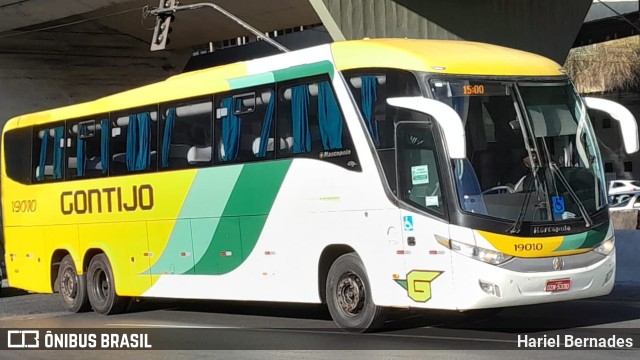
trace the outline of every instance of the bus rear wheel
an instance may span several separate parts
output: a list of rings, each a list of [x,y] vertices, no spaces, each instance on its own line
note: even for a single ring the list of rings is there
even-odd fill
[[[382,315],[382,309],[373,303],[370,284],[362,261],[355,253],[347,253],[337,258],[329,269],[326,284],[326,298],[329,311],[335,323],[344,330],[354,332],[364,332],[376,330],[384,324],[384,319]]]
[[[78,275],[76,269],[73,259],[70,255],[66,255],[62,260],[59,267],[58,272],[59,292],[68,311],[73,312],[80,312],[89,310],[89,305],[85,275]]]
[[[87,290],[89,301],[95,312],[106,315],[121,313],[125,310],[128,302],[128,298],[118,296],[115,291],[115,285],[113,273],[108,258],[103,254],[98,254],[92,258],[87,271]]]

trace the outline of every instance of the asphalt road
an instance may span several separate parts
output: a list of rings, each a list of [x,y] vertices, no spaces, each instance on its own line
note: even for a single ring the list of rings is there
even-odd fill
[[[65,312],[58,295],[29,294],[5,287],[0,296],[0,329],[32,328],[53,329],[59,328],[110,331],[116,332],[123,328],[150,334],[154,349],[171,348],[173,351],[151,350],[67,350],[1,350],[0,359],[121,359],[125,358],[146,359],[168,358],[177,359],[199,359],[203,357],[242,359],[322,359],[326,358],[355,359],[390,359],[435,358],[493,359],[497,357],[539,359],[557,356],[570,359],[587,358],[637,359],[640,354],[640,288],[617,287],[611,295],[594,299],[505,309],[497,315],[478,314],[471,316],[447,312],[414,313],[410,319],[400,319],[398,314],[392,314],[386,331],[369,334],[347,334],[336,328],[324,307],[313,305],[275,304],[208,301],[147,300],[134,303],[126,314],[103,317],[92,312],[73,314]],[[630,337],[635,340],[634,349],[586,351],[542,351],[518,350],[518,335],[540,338],[569,334],[578,337]]]

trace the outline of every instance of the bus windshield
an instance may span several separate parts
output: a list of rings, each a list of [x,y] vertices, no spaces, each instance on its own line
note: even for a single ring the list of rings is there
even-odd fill
[[[467,159],[451,161],[461,209],[465,212],[508,220],[517,220],[537,222],[554,221],[582,218],[589,224],[589,216],[601,210],[606,204],[603,169],[592,129],[584,106],[570,84],[566,82],[546,83],[524,83],[464,80],[430,80],[430,86],[437,99],[448,104],[457,111],[465,125],[467,153]]]

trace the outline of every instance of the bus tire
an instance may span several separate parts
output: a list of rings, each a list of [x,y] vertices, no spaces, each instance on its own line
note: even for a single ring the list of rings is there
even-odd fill
[[[107,315],[120,313],[124,311],[128,302],[128,298],[119,296],[115,293],[115,285],[113,272],[108,259],[105,254],[98,254],[92,258],[87,271],[87,291],[90,304],[94,311],[100,314]]]
[[[86,279],[84,275],[78,275],[76,269],[74,261],[70,255],[66,255],[62,260],[59,267],[58,272],[59,292],[68,311],[73,312],[82,312],[90,309],[87,292]]]
[[[327,275],[326,288],[326,298],[329,311],[335,323],[344,330],[354,332],[364,332],[376,330],[384,325],[384,319],[382,315],[382,309],[373,303],[370,284],[363,263],[357,254],[352,252],[338,257],[331,266]]]

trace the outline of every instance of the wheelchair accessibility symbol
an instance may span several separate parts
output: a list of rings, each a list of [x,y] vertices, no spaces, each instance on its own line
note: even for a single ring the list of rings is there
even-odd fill
[[[414,229],[413,220],[412,216],[404,216],[403,218],[404,230],[407,231],[413,231]]]
[[[564,198],[561,196],[553,196],[552,199],[553,205],[553,209],[554,213],[559,214],[561,214],[565,212],[565,207]]]

